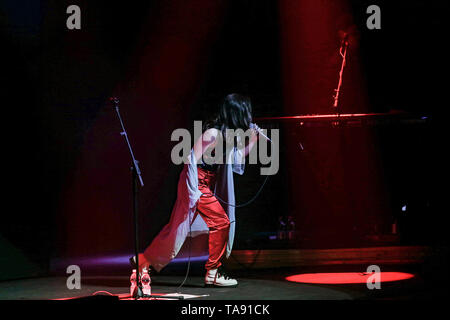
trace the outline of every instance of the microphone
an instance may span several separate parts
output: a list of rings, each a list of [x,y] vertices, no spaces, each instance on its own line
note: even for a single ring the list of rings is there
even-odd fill
[[[250,123],[250,128],[256,130],[259,134],[260,135],[266,139],[267,140],[271,142],[272,142],[270,138],[269,138],[265,135],[260,127],[259,127],[254,123]]]

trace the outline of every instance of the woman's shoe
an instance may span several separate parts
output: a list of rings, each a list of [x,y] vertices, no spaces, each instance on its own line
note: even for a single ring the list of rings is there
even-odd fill
[[[238,284],[237,280],[231,278],[222,270],[224,269],[218,268],[220,269],[215,269],[207,270],[207,272],[205,278],[205,287],[236,287]]]
[[[135,256],[133,256],[129,258],[129,262],[132,269],[137,269],[136,267],[136,263]],[[146,266],[142,268],[142,269],[146,268],[151,275],[157,273],[155,269],[151,266]],[[140,273],[142,273],[142,271],[140,268]]]

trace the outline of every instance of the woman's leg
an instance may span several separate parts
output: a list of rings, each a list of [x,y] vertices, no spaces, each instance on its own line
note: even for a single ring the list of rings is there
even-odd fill
[[[217,199],[212,195],[203,195],[200,199],[197,206],[197,211],[203,218],[209,229],[209,258],[205,265],[206,270],[217,269],[221,264],[221,260],[226,250],[228,240],[230,223],[227,214]]]
[[[227,245],[229,233],[230,223],[227,214],[214,195],[210,194],[208,195],[203,195],[200,199],[197,206],[197,213],[201,215],[209,228],[209,258],[205,265],[207,271],[205,277],[205,286],[220,287],[233,287],[238,284],[237,280],[228,277],[223,271],[218,268],[221,266],[221,260],[225,253]]]

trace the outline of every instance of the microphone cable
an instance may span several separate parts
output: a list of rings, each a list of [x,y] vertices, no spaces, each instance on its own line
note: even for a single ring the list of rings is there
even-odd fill
[[[237,208],[240,208],[248,205],[254,201],[255,201],[258,196],[259,196],[269,177],[267,174],[262,184],[259,189],[253,197],[248,201],[242,204],[236,205],[238,204],[232,204],[226,201],[221,198],[215,193],[204,193],[207,195],[211,195],[217,198],[217,200],[218,200],[224,204]]]
[[[236,205],[237,204],[232,204],[220,198],[215,192],[213,193],[204,193],[201,195],[213,195],[218,200],[224,204],[228,205],[235,208],[240,208],[248,205],[254,201],[255,201],[258,196],[259,196],[269,177],[267,174],[262,184],[259,189],[253,197],[248,201],[242,204]],[[191,221],[189,224],[189,234],[188,255],[188,263],[186,273],[184,278],[182,282],[177,289],[179,294],[181,288],[185,283],[188,277],[190,269],[191,259],[191,246],[192,238]]]
[[[201,195],[212,195],[216,197],[219,201],[230,206],[237,208],[243,207],[248,205],[254,201],[260,194],[269,177],[267,174],[262,184],[256,194],[248,201],[242,204],[237,205],[229,203],[219,197],[214,193],[205,193]],[[181,293],[179,291],[181,288],[185,283],[188,277],[190,269],[191,261],[191,246],[192,238],[191,221],[189,224],[189,233],[188,254],[188,263],[185,276],[182,282],[178,287],[177,289],[177,293]]]
[[[176,292],[180,294],[180,291],[179,291],[181,288],[185,283],[188,277],[190,269],[191,259],[191,248],[192,236],[192,232],[191,225],[193,222],[189,221],[189,234],[188,253],[188,263],[186,273],[184,278],[182,282],[178,287]],[[190,214],[189,215],[190,217]]]

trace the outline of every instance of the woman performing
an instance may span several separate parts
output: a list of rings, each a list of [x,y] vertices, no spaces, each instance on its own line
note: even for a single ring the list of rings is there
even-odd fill
[[[252,124],[251,103],[249,98],[236,94],[229,94],[222,102],[216,117],[207,127],[192,149],[189,158],[182,171],[178,182],[177,199],[172,211],[170,221],[161,231],[138,259],[140,271],[145,268],[154,269],[158,272],[170,262],[178,253],[181,247],[188,236],[194,237],[203,233],[209,233],[208,247],[209,251],[209,257],[205,265],[206,272],[205,279],[205,286],[213,286],[228,287],[237,285],[237,281],[227,276],[221,267],[223,258],[228,258],[231,253],[235,229],[235,207],[233,173],[243,174],[245,157],[250,151],[258,139],[258,127]],[[245,135],[237,134],[234,130],[246,134],[249,138],[246,144]],[[134,256],[130,261],[135,262]]]

